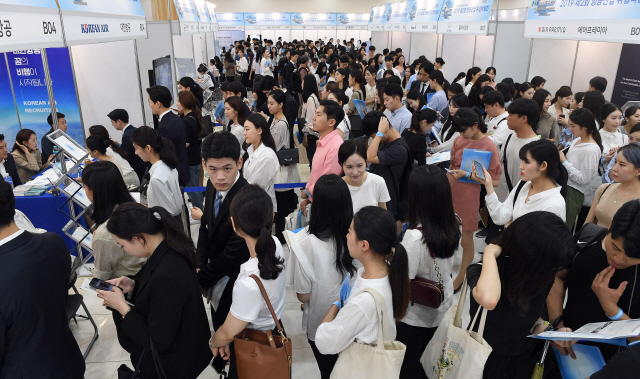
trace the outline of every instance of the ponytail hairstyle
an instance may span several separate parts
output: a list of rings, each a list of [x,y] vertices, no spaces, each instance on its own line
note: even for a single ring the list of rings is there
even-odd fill
[[[254,113],[249,116],[245,122],[245,125],[247,121],[253,124],[256,129],[261,129],[262,133],[261,134],[261,141],[263,144],[277,153],[277,148],[269,127],[269,126],[263,116],[258,114]]]
[[[522,84],[515,84],[516,88],[516,93],[514,97],[514,99],[517,99],[522,97],[521,93],[523,93],[532,88],[534,88],[531,84],[527,82],[523,82]]]
[[[165,242],[170,249],[177,252],[186,259],[189,265],[195,273],[196,263],[196,250],[191,239],[186,235],[182,226],[177,220],[163,208],[159,206],[149,208],[136,202],[127,202],[118,206],[113,212],[107,223],[107,228],[110,233],[121,239],[129,241],[136,237],[146,242],[144,235],[156,235],[162,233]]]
[[[184,77],[179,80],[179,83],[182,87],[189,88],[190,91],[195,97],[199,102],[201,104],[205,103],[204,102],[203,93],[203,89],[197,84],[193,78],[189,77]]]
[[[477,124],[479,129],[483,133],[487,133],[488,129],[487,125],[482,121],[482,117],[479,109],[475,108],[460,108],[453,117],[453,128],[460,133],[464,133],[468,128],[472,127]]]
[[[470,83],[472,78],[478,73],[482,72],[482,70],[478,67],[471,67],[467,72],[465,80],[465,86],[469,84]]]
[[[422,135],[423,133],[420,125],[421,121],[427,121],[427,125],[436,122],[438,118],[438,113],[434,110],[429,108],[425,108],[414,112],[411,120],[410,129],[419,135]]]
[[[109,133],[105,127],[101,125],[94,125],[89,128],[89,132],[91,136],[97,135],[100,136],[109,142],[109,146],[113,151],[119,155],[124,159],[127,160],[128,156],[127,152],[121,148],[119,144],[110,139]]]
[[[269,93],[269,97],[272,97],[276,103],[281,104],[282,104],[282,111],[285,118],[286,120],[286,116],[288,113],[288,109],[285,92],[277,88],[277,90],[273,90]],[[315,81],[314,83],[312,83],[316,85],[316,90],[315,94],[317,99],[319,99],[319,97],[317,91],[317,85]],[[313,75],[310,76],[313,77]]]
[[[368,242],[372,253],[383,257],[389,266],[389,281],[393,298],[393,312],[395,320],[399,321],[405,316],[410,300],[410,282],[408,274],[408,257],[405,248],[398,240],[396,221],[390,212],[376,206],[367,206],[358,211],[353,220],[353,230],[358,240]]]
[[[579,108],[570,113],[569,117],[570,121],[574,123],[583,128],[587,128],[587,133],[595,140],[601,151],[603,150],[602,140],[597,128],[597,124],[593,114],[589,109],[583,108]]]
[[[97,151],[101,154],[105,156],[107,148],[111,144],[101,136],[97,135],[91,135],[86,139],[85,144],[89,151]]]
[[[329,241],[333,240],[335,249],[335,267],[344,277],[348,273],[355,274],[356,269],[353,263],[353,259],[349,253],[347,243],[347,236],[353,216],[352,198],[346,182],[336,174],[321,175],[314,188],[314,194],[309,225],[309,233],[324,241]],[[354,141],[351,150],[359,146]]]
[[[345,92],[348,87],[349,89],[349,72],[345,69],[341,68],[337,68],[336,71],[342,75],[343,75],[344,78],[342,82],[342,88]]]
[[[470,104],[469,103],[469,98],[463,93],[458,93],[449,99],[449,105],[453,104],[458,108],[469,108]],[[450,115],[443,126],[441,133],[442,133],[442,136],[445,136],[445,140],[449,140],[457,130],[453,127],[453,120],[454,116]]]
[[[197,106],[196,99],[193,93],[187,91],[183,91],[178,93],[178,100],[183,107],[184,108],[190,110],[194,113],[196,121],[199,127],[199,131],[201,134],[204,130],[202,118],[202,114],[201,110]]]
[[[482,74],[476,81],[473,86],[473,88],[477,88],[478,89],[482,88],[482,84],[486,82],[490,82],[491,81],[490,77],[486,74]]]
[[[581,103],[584,97],[585,93],[586,92],[578,92],[574,94],[574,99],[576,104],[577,104]]]
[[[257,242],[255,248],[257,256],[259,269],[261,278],[265,280],[272,280],[277,278],[284,268],[284,259],[280,258],[276,256],[276,245],[271,233],[273,221],[273,204],[268,194],[262,189],[256,185],[251,184],[243,187],[234,197],[230,207],[230,214],[236,229],[240,231],[244,234],[253,238],[257,238]],[[263,119],[261,115],[255,115]]]
[[[159,154],[160,158],[169,168],[173,169],[177,168],[177,159],[176,157],[173,143],[168,139],[163,137],[154,129],[147,126],[143,126],[136,129],[133,133],[131,138],[133,143],[143,149],[147,146],[150,146],[155,153]]]
[[[572,96],[572,91],[570,87],[568,86],[562,86],[556,91],[555,96],[552,100],[552,105],[556,103],[558,100],[558,98],[562,98]]]
[[[82,184],[94,193],[92,203],[94,208],[91,216],[97,225],[104,223],[109,219],[114,209],[120,204],[134,201],[127,189],[126,185],[120,172],[116,165],[111,162],[105,161],[98,161],[86,166],[82,173]]]
[[[542,138],[541,140],[533,141],[525,145],[520,149],[519,154],[520,159],[526,163],[530,163],[527,157],[528,152],[531,156],[539,165],[546,161],[547,165],[546,176],[554,180],[557,184],[561,186],[561,195],[566,198],[567,192],[568,173],[565,167],[560,160],[559,152],[555,145],[550,141]]]
[[[603,128],[603,119],[601,116],[601,111],[606,102],[604,96],[601,92],[597,91],[587,91],[582,99],[583,104],[583,108],[590,110],[598,124],[598,128]]]

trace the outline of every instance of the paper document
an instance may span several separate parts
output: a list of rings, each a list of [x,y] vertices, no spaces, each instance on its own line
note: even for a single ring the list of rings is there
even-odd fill
[[[634,320],[613,321],[587,324],[573,332],[562,332],[554,331],[544,332],[537,335],[531,335],[530,337],[548,340],[556,340],[569,341],[578,340],[593,341],[618,345],[626,346],[626,338],[631,337],[636,337],[640,335],[640,319]]]
[[[436,164],[449,161],[451,160],[451,151],[446,151],[442,152],[436,153],[427,158],[426,163],[429,164]]]
[[[81,243],[82,246],[90,251],[92,250],[92,234],[88,232],[84,227],[78,226],[75,230],[71,236],[74,241],[77,242]]]

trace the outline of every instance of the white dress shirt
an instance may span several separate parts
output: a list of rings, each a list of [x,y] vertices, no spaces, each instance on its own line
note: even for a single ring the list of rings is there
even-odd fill
[[[590,187],[592,181],[598,174],[598,169],[602,152],[599,146],[595,143],[579,143],[582,138],[576,138],[572,143],[566,155],[566,161],[563,163],[568,172],[569,177],[568,182],[569,186],[585,194]]]
[[[247,150],[249,157],[245,163],[243,175],[248,183],[257,185],[268,193],[273,203],[273,211],[277,213],[277,205],[275,195],[274,185],[277,178],[280,166],[278,158],[276,154],[272,149],[261,143],[258,148],[254,150],[254,145],[249,146]]]
[[[147,191],[147,202],[149,207],[160,206],[167,210],[171,215],[176,216],[182,213],[183,201],[178,179],[178,173],[176,169],[170,169],[161,159],[150,167],[150,179]]]
[[[242,147],[245,142],[244,132],[244,128],[242,125],[236,124],[235,123],[231,125],[230,132],[235,136],[238,141],[240,145],[240,156],[244,156],[244,151]]]
[[[22,234],[26,230],[20,229],[18,231],[0,240],[0,246],[1,246],[13,240]]]
[[[230,313],[236,318],[243,321],[248,322],[247,328],[260,331],[265,331],[274,329],[276,325],[257,283],[250,275],[255,275],[259,277],[264,287],[278,319],[281,319],[284,310],[286,287],[286,270],[283,262],[283,268],[276,279],[266,280],[260,277],[260,272],[257,258],[252,258],[240,266],[240,272],[234,285]],[[281,258],[284,262],[284,255],[282,246],[275,236],[273,237],[276,247],[276,257]]]
[[[606,131],[604,128],[599,130],[602,142],[603,148],[602,156],[608,155],[612,148],[618,148],[627,144],[628,144],[629,140],[628,135],[622,134],[618,129],[614,133]]]
[[[564,221],[566,221],[566,203],[564,198],[561,194],[561,186],[557,185],[555,188],[548,190],[529,196],[529,192],[531,188],[531,182],[526,182],[519,193],[514,206],[514,197],[520,182],[519,181],[504,202],[500,202],[495,192],[486,197],[486,201],[487,207],[493,221],[498,225],[505,225],[510,221],[514,221],[518,218],[526,214],[537,211],[545,211],[553,213],[557,215]]]
[[[510,115],[505,111],[504,113],[498,116],[489,119],[487,122],[488,131],[487,135],[489,139],[495,143],[498,148],[505,142],[507,138],[511,131],[508,127],[506,118]]]
[[[4,160],[0,161],[0,175],[2,178],[10,176],[9,175],[7,171],[5,166],[6,160],[7,159],[2,159]]]
[[[171,112],[171,109],[168,109],[168,110],[164,112],[158,116],[158,122],[161,122],[162,119],[164,115],[165,115],[170,112]]]
[[[274,77],[273,73],[271,60],[263,58],[260,63],[261,73],[261,75]]]

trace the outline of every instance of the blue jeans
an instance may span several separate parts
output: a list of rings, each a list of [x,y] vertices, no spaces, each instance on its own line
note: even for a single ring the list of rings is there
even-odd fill
[[[199,164],[194,166],[190,166],[190,180],[186,187],[199,187],[201,186],[199,182],[200,174],[200,169],[201,165]],[[197,207],[202,210],[204,210],[203,201],[204,197],[202,192],[188,192],[187,194],[193,206]]]

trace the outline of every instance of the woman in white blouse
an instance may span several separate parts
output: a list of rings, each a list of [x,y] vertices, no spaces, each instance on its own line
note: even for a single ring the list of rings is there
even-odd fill
[[[343,178],[348,187],[352,201],[355,214],[362,208],[366,206],[378,206],[383,209],[386,209],[386,203],[391,200],[387,187],[383,178],[366,170],[367,166],[366,159],[367,146],[366,141],[358,139],[345,141],[340,147],[338,153],[338,161],[345,175]]]
[[[314,342],[317,330],[332,304],[339,295],[342,284],[347,274],[355,275],[356,271],[353,259],[348,253],[346,237],[353,217],[351,198],[347,186],[339,176],[332,174],[320,177],[315,186],[311,212],[313,216],[308,227],[290,237],[290,248],[295,257],[295,264],[293,286],[299,300],[305,304],[302,325],[319,367],[322,379],[328,379],[338,358],[337,354],[324,355],[319,352]]]
[[[504,203],[500,202],[494,190],[492,182],[485,169],[485,178],[489,178],[484,184],[487,192],[486,199],[487,207],[493,221],[498,225],[508,225],[525,214],[536,211],[547,211],[557,215],[566,222],[566,199],[568,174],[566,169],[560,161],[559,153],[554,143],[548,140],[537,140],[524,145],[519,151],[521,179],[515,186]]]
[[[569,127],[574,137],[574,139],[566,155],[561,150],[560,155],[560,159],[567,170],[569,175],[566,202],[566,223],[570,230],[573,228],[577,217],[581,210],[584,201],[585,193],[589,188],[594,177],[598,176],[598,172],[602,151],[602,145],[599,132],[596,127],[597,124],[593,115],[590,111],[584,108],[575,109],[570,115],[569,120]]]
[[[397,340],[405,344],[406,351],[400,374],[400,379],[426,378],[420,359],[426,347],[453,301],[453,281],[451,277],[456,252],[460,252],[461,230],[461,222],[454,212],[451,190],[446,173],[435,165],[424,165],[414,168],[409,178],[409,203],[413,205],[408,210],[407,220],[410,228],[406,231],[402,243],[408,254],[409,279],[420,278],[442,283],[444,295],[441,305],[437,308],[432,308],[416,303],[411,303],[404,318],[397,325]]]
[[[380,293],[385,301],[388,315],[393,315],[394,321],[400,321],[405,316],[410,299],[410,284],[408,274],[408,259],[406,250],[399,242],[396,231],[396,221],[391,213],[378,207],[368,206],[360,210],[354,217],[347,236],[347,244],[351,256],[361,262],[363,267],[358,270],[355,281],[346,299],[340,299],[332,304],[322,323],[316,331],[315,344],[321,354],[337,354],[346,349],[352,342],[375,345],[378,339],[378,319],[374,297],[369,293],[359,293],[363,290],[370,288]],[[390,336],[392,340],[396,337],[396,323],[390,322]]]
[[[266,76],[274,76],[273,71],[273,65],[270,56],[269,50],[265,48],[261,50],[258,54],[256,58],[260,66],[260,71],[261,75]]]
[[[271,199],[274,211],[277,211],[274,186],[279,170],[279,161],[277,156],[275,143],[267,123],[261,115],[253,114],[244,122],[244,136],[246,141],[249,146],[247,150],[249,157],[244,165],[243,175],[248,183],[257,185],[265,191]]]
[[[247,117],[245,104],[239,96],[233,96],[227,98],[224,105],[225,109],[224,114],[229,121],[227,128],[237,139],[240,145],[241,151],[241,156],[245,154],[242,148],[245,142],[244,131],[244,123]]]
[[[136,173],[133,169],[128,161],[128,153],[118,145],[115,141],[111,139],[107,129],[101,125],[94,125],[89,128],[90,135],[99,135],[109,142],[109,146],[107,149],[106,154],[115,158],[120,169],[126,185],[127,187],[132,186],[138,187],[140,183],[139,179]]]
[[[603,150],[602,155],[604,160],[602,164],[608,165],[615,155],[616,151],[621,147],[629,143],[629,136],[621,133],[619,129],[622,122],[622,111],[617,105],[610,103],[604,105],[601,112],[601,116],[603,120],[603,127],[599,131],[602,142]]]
[[[304,103],[302,109],[301,117],[304,117],[305,121],[305,125],[301,132],[304,132],[303,145],[306,150],[310,168],[312,165],[313,157],[315,153],[317,142],[319,139],[319,134],[313,131],[313,119],[320,103],[317,84],[314,80],[303,78],[302,85],[303,92],[302,97]],[[325,90],[328,88],[325,85]]]
[[[376,87],[376,71],[374,67],[369,66],[365,69],[364,78],[366,83],[365,86],[366,91],[365,102],[368,110],[373,109],[375,105]]]
[[[230,311],[224,323],[211,338],[210,345],[214,357],[219,354],[225,359],[230,360],[229,377],[238,378],[232,339],[246,328],[265,332],[272,329],[274,335],[281,335],[282,331],[277,329],[275,321],[256,281],[251,275],[255,275],[262,283],[276,315],[280,320],[284,310],[286,287],[286,275],[283,249],[277,239],[271,235],[273,219],[273,208],[268,195],[256,185],[245,185],[235,196],[229,208],[233,227],[237,235],[245,240],[250,254],[250,259],[240,266],[240,272],[234,284]]]
[[[143,161],[150,162],[152,166],[149,171],[150,178],[146,193],[146,206],[151,207],[158,206],[162,207],[169,213],[181,222],[181,215],[184,202],[178,179],[177,164],[177,160],[172,142],[166,138],[162,137],[155,129],[145,126],[136,129],[132,135],[132,142],[134,146],[135,152]]]

